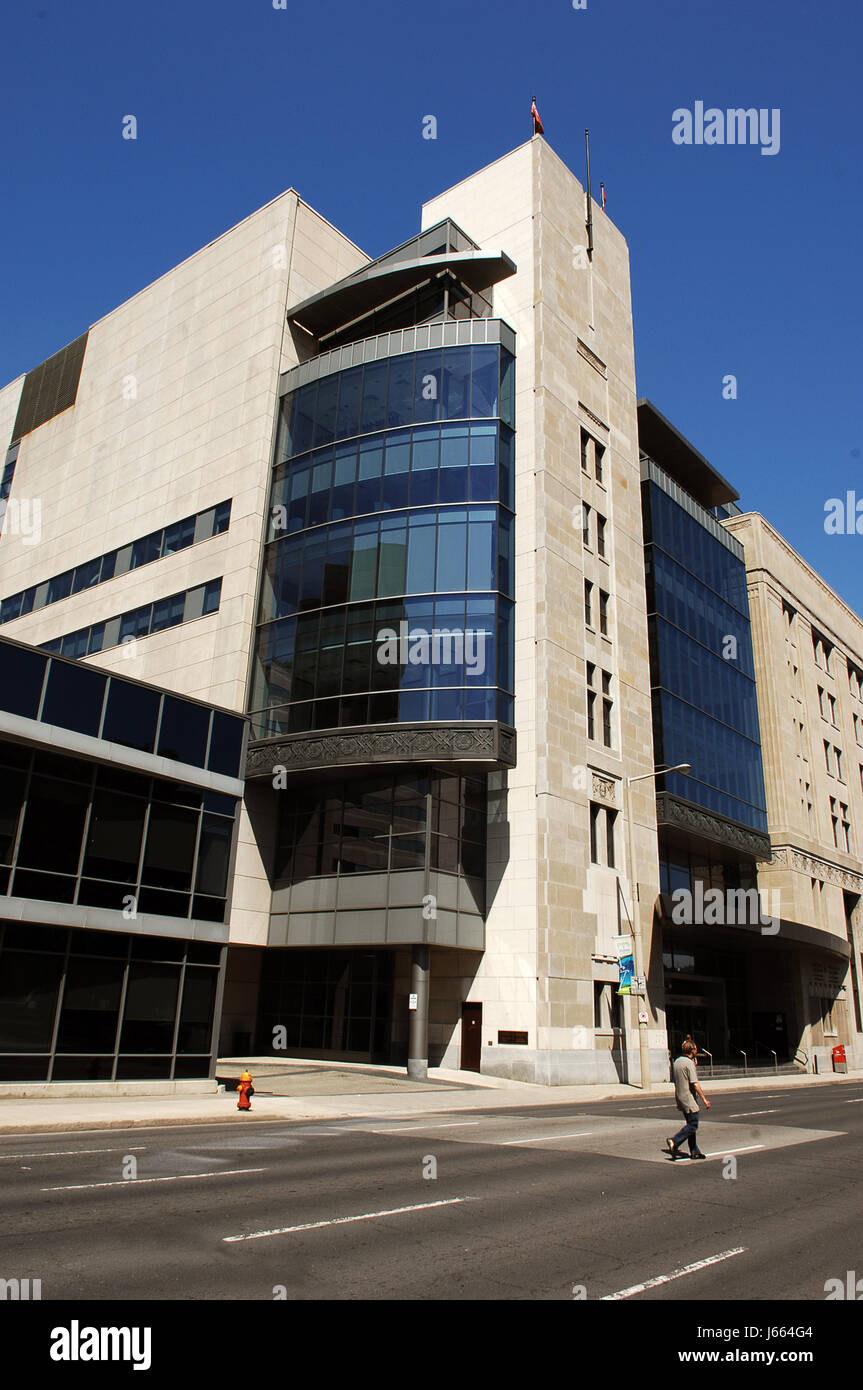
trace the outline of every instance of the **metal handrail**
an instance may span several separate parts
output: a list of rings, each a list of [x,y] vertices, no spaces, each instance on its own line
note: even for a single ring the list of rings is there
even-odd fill
[[[714,1072],[714,1064],[713,1055],[707,1048],[701,1048],[697,1055],[700,1056],[707,1056],[710,1060],[710,1074],[712,1079]]]
[[[744,1060],[744,1075],[748,1074],[747,1073],[748,1067],[748,1057],[746,1052],[741,1049],[735,1049],[743,1056]]]
[[[756,1052],[759,1046],[760,1047],[767,1052],[773,1055],[775,1068],[778,1070],[778,1053],[759,1041],[756,1041]]]

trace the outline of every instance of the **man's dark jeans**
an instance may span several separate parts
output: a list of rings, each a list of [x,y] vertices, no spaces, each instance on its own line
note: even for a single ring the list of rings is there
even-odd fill
[[[691,1156],[698,1152],[697,1137],[697,1132],[699,1120],[699,1111],[686,1112],[686,1125],[672,1138],[672,1145],[678,1149],[687,1138],[689,1142],[689,1149]]]

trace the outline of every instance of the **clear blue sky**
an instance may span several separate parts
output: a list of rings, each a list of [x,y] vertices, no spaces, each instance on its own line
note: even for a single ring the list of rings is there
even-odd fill
[[[826,536],[824,502],[851,489],[863,500],[863,428],[861,424],[861,10],[853,0],[591,0],[577,12],[569,0],[451,0],[289,1],[285,11],[266,0],[144,0],[136,5],[108,0],[30,0],[6,7],[2,23],[3,190],[0,382],[33,367],[129,296],[290,185],[372,256],[416,232],[421,202],[530,137],[529,97],[535,92],[548,141],[581,179],[584,126],[590,125],[594,190],[605,180],[610,215],[628,239],[631,254],[638,386],[790,541],[859,612],[863,612],[863,535]],[[781,145],[774,157],[749,146],[676,146],[671,139],[673,110],[714,105],[781,109]],[[722,377],[737,376],[738,400],[722,400]],[[122,117],[137,117],[138,140],[121,139]],[[437,117],[438,140],[421,139],[422,117]]]

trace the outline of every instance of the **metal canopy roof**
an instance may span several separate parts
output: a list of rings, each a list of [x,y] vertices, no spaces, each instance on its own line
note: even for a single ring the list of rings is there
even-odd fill
[[[637,401],[638,434],[640,450],[706,509],[739,500],[739,494],[732,486],[656,408],[646,397]]]
[[[515,273],[517,266],[503,251],[449,252],[434,256],[368,266],[289,309],[287,317],[319,338],[359,318],[444,271],[450,271],[470,290],[480,292]]]

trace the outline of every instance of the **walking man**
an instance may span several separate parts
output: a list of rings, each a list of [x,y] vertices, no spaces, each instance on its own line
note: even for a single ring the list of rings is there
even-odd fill
[[[666,1150],[673,1161],[680,1157],[679,1148],[688,1139],[690,1159],[703,1159],[707,1157],[697,1146],[697,1132],[699,1120],[699,1108],[696,1096],[700,1098],[707,1110],[710,1104],[697,1080],[697,1049],[692,1041],[687,1040],[682,1047],[682,1054],[672,1065],[676,1104],[687,1122],[676,1135],[666,1140]]]

